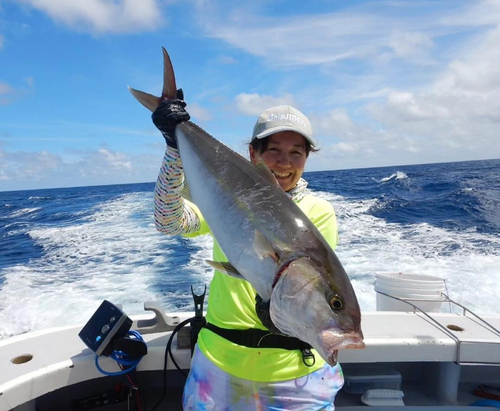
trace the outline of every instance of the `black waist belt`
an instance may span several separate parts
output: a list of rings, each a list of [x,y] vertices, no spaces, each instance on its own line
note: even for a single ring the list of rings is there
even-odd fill
[[[302,353],[304,364],[310,366],[314,365],[315,360],[314,355],[311,351],[311,346],[308,344],[294,337],[283,335],[270,333],[270,331],[258,329],[244,329],[242,330],[221,328],[213,324],[207,322],[205,327],[220,336],[236,344],[252,348],[277,348],[289,350],[300,350]]]

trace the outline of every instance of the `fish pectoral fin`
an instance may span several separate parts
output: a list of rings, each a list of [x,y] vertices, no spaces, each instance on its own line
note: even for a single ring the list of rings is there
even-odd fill
[[[153,95],[137,90],[134,89],[128,86],[129,91],[130,91],[135,98],[143,105],[151,111],[154,112],[158,106],[159,104],[159,98]]]
[[[279,257],[276,253],[273,247],[266,237],[259,231],[255,229],[255,235],[253,244],[253,248],[258,257],[262,260],[267,257],[271,258],[277,263],[279,263]]]
[[[259,174],[262,176],[272,184],[278,187],[280,187],[279,183],[274,175],[266,164],[263,160],[264,159],[260,158],[258,164],[254,165]]]
[[[176,191],[180,196],[189,201],[193,203],[194,203],[190,190],[188,182],[187,182],[185,178],[183,183]]]
[[[209,260],[205,260],[207,263],[215,269],[231,276],[238,279],[244,279],[244,277],[239,273],[235,267],[228,262],[217,262]]]

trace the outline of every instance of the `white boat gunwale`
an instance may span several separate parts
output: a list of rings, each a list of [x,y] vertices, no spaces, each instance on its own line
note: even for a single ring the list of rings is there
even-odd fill
[[[344,350],[339,352],[340,364],[359,363],[390,363],[423,362],[439,364],[448,381],[441,389],[440,395],[444,401],[454,402],[461,368],[456,363],[458,346],[463,364],[481,364],[500,365],[500,338],[476,320],[464,315],[440,313],[429,313],[433,322],[420,312],[362,312],[362,326],[365,336],[366,348],[362,350]],[[82,382],[103,377],[95,367],[95,354],[86,347],[77,335],[83,325],[76,325],[31,332],[0,341],[0,411],[9,410],[22,404],[28,404],[37,398],[61,388]],[[148,345],[148,353],[138,366],[138,371],[162,370],[166,343],[172,331],[143,335]],[[176,349],[176,336],[172,348],[173,354],[182,368],[189,369],[190,349]],[[453,333],[463,342],[459,344],[439,327],[434,321],[445,326],[451,324],[461,327],[464,331]],[[108,358],[101,358],[100,363],[104,370],[118,371],[116,363]],[[489,316],[484,318],[495,327],[500,329],[500,316]],[[33,357],[27,363],[15,364],[11,360],[27,354]],[[191,312],[174,313],[182,321],[193,316]],[[132,316],[134,324],[152,317],[147,315]],[[169,360],[168,369],[175,369]]]

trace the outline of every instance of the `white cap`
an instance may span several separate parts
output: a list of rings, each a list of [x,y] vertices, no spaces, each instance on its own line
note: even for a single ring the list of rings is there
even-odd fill
[[[283,105],[270,108],[264,111],[259,117],[254,127],[253,132],[252,139],[256,138],[261,139],[281,131],[293,131],[305,137],[312,147],[316,147],[317,143],[313,136],[311,124],[306,116],[298,110],[291,106],[287,105]]]

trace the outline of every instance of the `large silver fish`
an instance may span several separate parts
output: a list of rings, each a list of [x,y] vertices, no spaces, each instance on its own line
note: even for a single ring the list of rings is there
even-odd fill
[[[310,344],[331,366],[336,363],[337,350],[347,348],[364,348],[363,337],[360,327],[361,316],[357,299],[349,279],[334,252],[314,225],[281,188],[272,173],[263,162],[255,165],[233,151],[191,122],[183,122],[177,126],[175,132],[185,175],[185,184],[182,195],[198,206],[230,263],[209,262],[216,268],[238,278],[242,278],[250,282],[264,302],[269,302],[269,314],[274,325],[281,333],[295,337]],[[161,98],[129,88],[133,95],[149,110],[154,111],[163,100],[176,98],[176,86],[174,72],[167,52],[164,48],[164,86]]]

